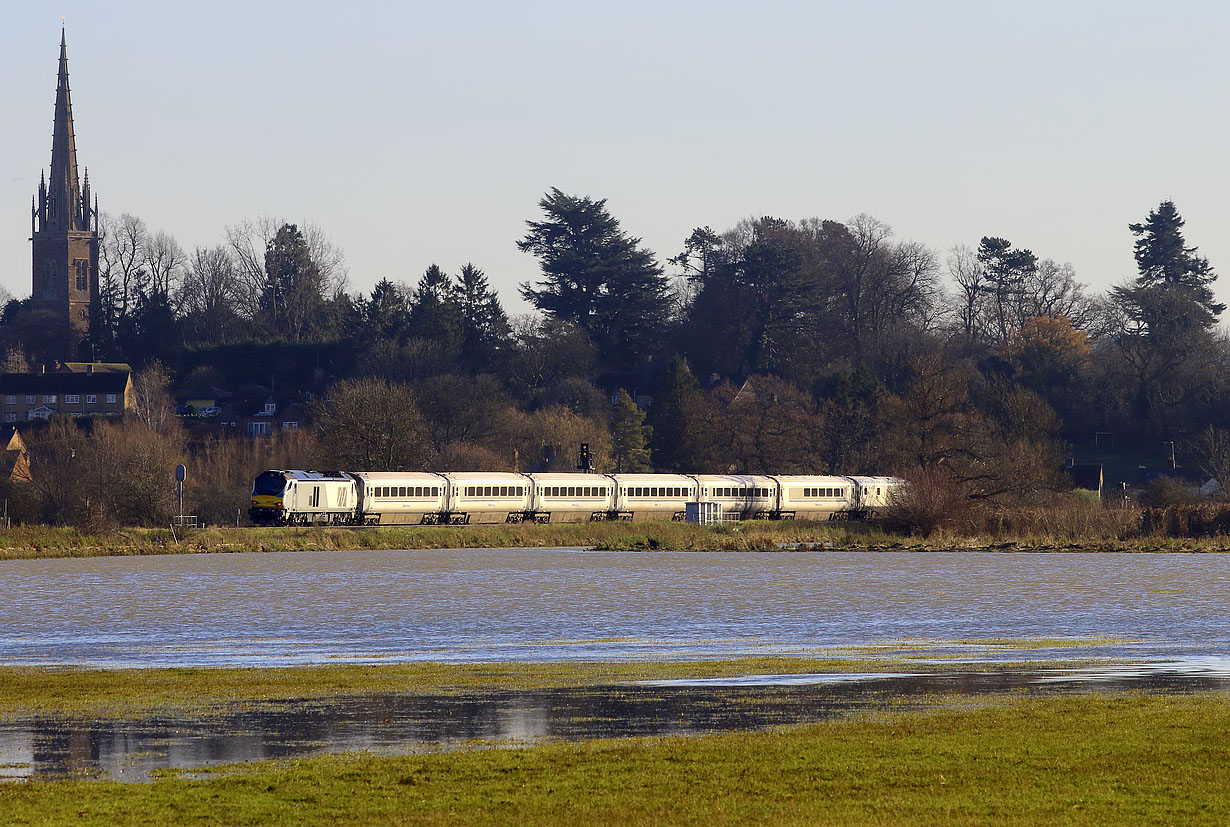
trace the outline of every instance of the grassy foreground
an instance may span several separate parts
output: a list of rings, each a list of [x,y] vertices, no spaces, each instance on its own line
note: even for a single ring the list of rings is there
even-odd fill
[[[88,715],[96,717],[128,717],[156,711],[201,714],[225,705],[275,700],[306,699],[377,693],[437,694],[464,691],[489,691],[609,685],[629,681],[742,676],[758,674],[816,674],[895,670],[918,672],[927,667],[875,657],[875,652],[852,651],[840,659],[797,657],[756,657],[714,661],[502,663],[453,664],[431,663],[308,666],[289,668],[182,668],[114,670],[47,669],[34,667],[0,667],[0,719],[34,715]],[[1036,641],[1008,641],[1001,644],[1027,648]],[[1063,641],[1067,647],[1081,642]]]
[[[1048,531],[1038,533],[961,535],[941,534],[928,538],[909,538],[888,534],[872,523],[754,522],[705,527],[678,523],[580,523],[547,525],[509,524],[456,527],[409,526],[356,529],[323,528],[213,528],[174,533],[169,529],[126,529],[89,533],[75,529],[43,526],[17,527],[0,533],[0,560],[69,557],[125,556],[194,553],[281,552],[380,549],[509,548],[590,547],[605,551],[774,551],[782,544],[806,550],[937,551],[1129,551],[1213,552],[1230,550],[1230,537],[1180,539],[1157,536],[1123,539],[1093,534],[1070,535]]]
[[[0,813],[8,824],[543,824],[1224,824],[1230,822],[1230,741],[1230,696],[1223,693],[1186,696],[1075,697],[1019,700],[993,707],[837,721],[776,731],[687,738],[622,739],[400,757],[341,755],[227,768],[196,779],[173,776],[143,786],[93,781],[38,782],[0,785]]]

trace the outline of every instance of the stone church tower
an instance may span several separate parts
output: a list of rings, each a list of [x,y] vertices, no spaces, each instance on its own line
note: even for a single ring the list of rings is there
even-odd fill
[[[92,207],[88,171],[83,184],[79,181],[69,87],[65,39],[62,31],[55,110],[50,178],[42,178],[32,211],[33,274],[32,309],[45,311],[63,331],[63,355],[73,359],[84,352],[99,305],[98,264],[97,201]]]

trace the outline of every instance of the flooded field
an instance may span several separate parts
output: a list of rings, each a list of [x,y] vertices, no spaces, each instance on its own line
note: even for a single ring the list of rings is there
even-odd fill
[[[397,754],[444,750],[465,746],[523,746],[550,740],[633,736],[688,735],[814,722],[864,711],[912,709],[966,703],[977,696],[1008,693],[1052,694],[1117,690],[1183,692],[1230,689],[1230,660],[1155,664],[1146,668],[1100,667],[1077,670],[959,672],[926,674],[781,675],[689,681],[661,681],[617,686],[425,695],[382,694],[301,701],[265,702],[206,716],[150,717],[133,720],[106,720],[48,717],[0,723],[0,779],[101,777],[130,782],[148,781],[156,769],[199,769],[221,764],[350,751]]]
[[[763,675],[576,688],[466,692],[444,695],[387,694],[245,704],[200,715],[106,720],[39,715],[0,723],[0,778],[99,776],[146,781],[152,771],[355,749],[391,753],[446,749],[473,742],[510,744],[619,735],[685,734],[813,721],[858,711],[936,703],[936,699],[1009,692],[1230,690],[1230,556],[1214,554],[845,553],[613,553],[555,550],[386,551],[37,560],[0,563],[0,664],[58,667],[276,666],[337,663],[689,660],[779,654],[886,662],[884,674]],[[1047,668],[1001,668],[995,662],[1045,661]]]
[[[359,662],[718,658],[765,654],[930,653],[939,658],[1015,659],[1020,653],[987,641],[1032,639],[1031,658],[1107,656],[1141,658],[1224,656],[1230,648],[1230,555],[1168,554],[878,553],[850,552],[712,553],[620,553],[565,550],[468,550],[460,551],[382,551],[32,560],[0,562],[0,664],[102,667],[227,666]]]

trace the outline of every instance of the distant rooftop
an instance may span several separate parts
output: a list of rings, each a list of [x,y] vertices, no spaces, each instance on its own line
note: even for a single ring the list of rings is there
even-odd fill
[[[59,362],[56,366],[56,373],[80,373],[84,374],[97,373],[131,372],[132,368],[129,364],[121,362]]]

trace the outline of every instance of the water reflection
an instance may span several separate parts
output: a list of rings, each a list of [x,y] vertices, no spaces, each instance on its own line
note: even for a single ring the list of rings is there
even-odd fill
[[[326,752],[364,751],[387,755],[444,750],[480,739],[510,746],[559,739],[575,740],[599,737],[693,734],[812,722],[891,705],[897,710],[934,702],[937,696],[957,698],[1012,691],[1034,693],[1124,690],[1181,692],[1230,689],[1230,668],[1225,664],[1181,662],[1078,670],[967,672],[901,674],[749,676],[741,679],[670,681],[593,688],[487,692],[441,696],[387,695],[347,697],[316,701],[269,702],[199,718],[154,717],[132,721],[42,718],[0,724],[0,778],[104,777],[122,781],[148,781],[151,771],[167,768],[203,768],[218,764],[290,757]]]

